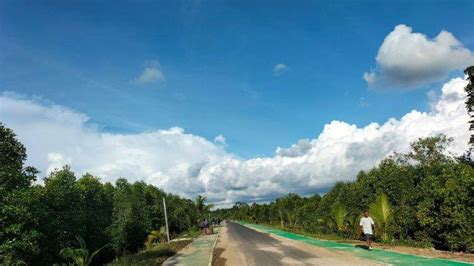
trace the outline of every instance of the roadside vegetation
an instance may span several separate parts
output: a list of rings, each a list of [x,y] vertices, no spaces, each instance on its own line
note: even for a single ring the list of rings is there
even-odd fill
[[[224,218],[267,224],[284,228],[306,232],[315,235],[335,235],[343,238],[356,239],[360,237],[359,220],[363,211],[368,210],[376,222],[375,234],[379,242],[392,243],[415,243],[422,246],[432,246],[439,249],[474,252],[474,187],[474,170],[471,164],[447,155],[445,149],[450,140],[443,136],[421,139],[412,144],[412,152],[405,154],[396,154],[382,160],[378,166],[366,172],[361,171],[354,182],[338,182],[324,197],[317,194],[307,197],[302,197],[293,193],[266,204],[256,204],[236,203],[232,209],[217,210],[214,215]]]
[[[368,171],[361,171],[354,182],[339,182],[327,193],[322,196],[316,194],[305,197],[292,193],[266,204],[249,204],[238,201],[231,209],[216,210],[214,215],[219,217],[265,224],[293,231],[336,239],[360,239],[359,220],[363,211],[368,210],[376,222],[375,229],[377,241],[389,244],[400,244],[416,246],[433,247],[444,250],[474,252],[474,173],[472,157],[472,148],[474,144],[474,135],[471,135],[470,148],[463,156],[457,158],[447,153],[446,148],[451,140],[442,135],[420,139],[411,145],[411,151],[405,154],[396,153],[382,160],[379,165]],[[466,106],[471,117],[470,130],[474,130],[474,65],[465,70],[469,83],[465,89],[468,95]]]
[[[77,265],[104,264],[111,261],[115,258],[124,254],[132,254],[142,250],[152,250],[147,253],[141,253],[138,257],[151,255],[163,258],[183,246],[176,243],[165,245],[166,233],[162,199],[165,198],[168,212],[169,229],[171,238],[196,236],[198,219],[207,216],[209,209],[204,203],[206,199],[200,196],[196,202],[163,191],[154,186],[141,182],[130,183],[124,178],[119,178],[114,184],[100,182],[99,178],[86,173],[79,179],[68,165],[49,174],[41,185],[35,183],[38,171],[32,167],[24,167],[27,156],[25,147],[17,140],[14,132],[0,123],[0,265],[23,264],[34,264],[47,265],[62,263],[73,263]]]
[[[193,241],[190,240],[184,240],[180,241],[175,241],[168,243],[162,243],[150,248],[131,255],[126,255],[116,259],[107,265],[115,266],[142,265],[160,265],[168,258],[174,255],[180,250],[185,247]]]

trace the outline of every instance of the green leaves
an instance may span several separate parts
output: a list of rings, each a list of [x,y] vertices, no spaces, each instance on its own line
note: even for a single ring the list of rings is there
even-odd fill
[[[377,198],[375,202],[370,205],[369,211],[372,217],[374,217],[377,222],[381,224],[387,224],[389,220],[391,214],[391,210],[388,198],[386,194],[382,193]]]
[[[343,205],[339,203],[335,203],[337,204],[334,204],[331,212],[332,216],[333,219],[336,226],[337,230],[342,231],[346,228],[346,225],[345,220],[348,213]]]
[[[467,94],[466,107],[471,119],[470,120],[469,122],[471,131],[474,130],[474,112],[473,114],[474,108],[474,66],[468,66],[464,71],[464,73],[468,76],[467,79],[470,82],[466,85],[465,90]],[[471,151],[474,146],[474,134],[471,134],[470,140],[469,143],[471,145],[470,150],[471,148]]]
[[[207,200],[206,197],[202,196],[203,195],[198,195],[195,200],[195,206],[198,213],[201,219],[204,218],[206,218],[207,215],[214,206],[213,204],[205,204],[206,200]]]
[[[44,185],[31,186],[37,172],[33,167],[23,167],[26,156],[25,147],[17,141],[14,133],[0,122],[0,264],[38,264],[43,265],[60,264],[72,259],[77,265],[89,265],[94,257],[98,264],[104,264],[113,259],[114,255],[124,252],[133,252],[142,248],[150,231],[154,228],[161,228],[165,224],[162,207],[162,198],[165,197],[167,201],[171,234],[179,234],[197,225],[198,213],[193,202],[175,195],[165,193],[156,187],[141,182],[129,183],[124,177],[117,180],[115,187],[109,183],[104,184],[96,177],[86,174],[78,180],[69,166],[65,166],[50,173],[44,180]],[[112,249],[101,252],[111,242],[117,253],[113,253]],[[202,210],[207,213],[212,206],[203,204]],[[86,243],[95,252],[90,253]],[[79,248],[71,247],[78,244]],[[158,237],[162,234],[161,229]],[[83,237],[74,238],[79,235]]]
[[[382,239],[385,241],[388,239],[387,226],[390,220],[391,214],[391,209],[388,198],[386,194],[382,193],[377,198],[375,202],[370,205],[369,212],[371,216],[375,219],[376,227],[376,228],[380,228],[381,234]]]
[[[379,165],[367,171],[361,171],[354,182],[338,182],[322,198],[317,195],[307,198],[292,194],[279,198],[267,204],[254,204],[250,207],[245,203],[237,203],[233,208],[216,212],[225,217],[237,219],[247,219],[298,230],[302,229],[314,233],[338,234],[342,236],[356,238],[360,229],[359,222],[361,212],[370,208],[370,215],[375,221],[375,232],[378,238],[384,241],[393,240],[416,241],[442,249],[474,252],[474,178],[474,169],[469,161],[457,161],[447,155],[446,148],[450,142],[449,138],[441,135],[421,139],[411,144],[412,150],[406,154],[395,154],[382,160]]]
[[[159,230],[154,230],[149,233],[146,240],[145,245],[146,249],[151,249],[156,242],[164,242],[166,239],[166,230],[165,226],[161,226]]]
[[[32,184],[30,183],[36,179],[37,170],[32,167],[28,167],[24,168],[24,163],[27,157],[26,152],[26,148],[17,140],[14,132],[10,129],[5,127],[4,124],[0,122],[0,186],[6,190],[11,190],[27,188]]]
[[[81,266],[86,266],[91,265],[93,258],[101,251],[108,246],[110,245],[108,244],[107,244],[94,251],[93,253],[89,255],[89,251],[87,247],[86,243],[82,237],[78,236],[76,236],[76,238],[80,246],[79,248],[74,248],[68,247],[61,250],[59,254],[64,258],[68,259],[72,259],[76,265]]]

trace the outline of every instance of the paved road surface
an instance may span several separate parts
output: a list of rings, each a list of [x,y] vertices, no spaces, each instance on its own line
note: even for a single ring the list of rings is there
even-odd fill
[[[214,256],[213,265],[221,266],[222,265],[349,265],[377,265],[374,262],[353,257],[345,252],[334,251],[309,245],[295,241],[271,236],[268,234],[259,232],[236,223],[228,223],[220,232],[217,245],[214,251]]]

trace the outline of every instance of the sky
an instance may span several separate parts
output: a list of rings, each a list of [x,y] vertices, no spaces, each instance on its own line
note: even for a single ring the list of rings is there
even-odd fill
[[[203,194],[215,203],[224,205],[239,201],[256,202],[267,201],[290,192],[306,195],[325,192],[337,181],[353,180],[358,171],[369,169],[390,153],[407,151],[410,143],[418,138],[442,133],[454,138],[450,151],[460,154],[467,149],[468,117],[463,102],[465,98],[463,68],[474,64],[473,1],[124,1],[0,1],[0,120],[15,131],[28,150],[28,163],[38,168],[43,176],[65,164],[70,164],[79,175],[88,172],[99,176],[104,182],[126,177],[131,181],[142,180],[187,197]]]

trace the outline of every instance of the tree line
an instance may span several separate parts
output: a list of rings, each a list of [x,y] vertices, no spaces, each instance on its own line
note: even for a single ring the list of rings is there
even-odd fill
[[[458,159],[447,154],[445,149],[451,140],[442,135],[434,137],[423,138],[411,144],[411,152],[404,154],[395,154],[381,161],[379,165],[368,171],[361,171],[354,182],[339,182],[327,193],[322,196],[318,194],[306,197],[292,193],[265,204],[236,203],[232,208],[216,210],[214,215],[224,218],[260,223],[316,234],[336,234],[342,237],[357,239],[360,235],[359,220],[363,211],[368,210],[375,221],[375,234],[381,242],[417,242],[431,245],[439,249],[474,252],[474,169],[464,158]]]
[[[169,230],[172,237],[196,227],[199,219],[205,216],[209,210],[204,197],[197,197],[196,202],[168,193],[154,186],[141,182],[130,183],[124,178],[119,178],[114,184],[100,182],[99,178],[89,174],[78,178],[68,165],[54,171],[44,178],[44,185],[33,184],[39,172],[34,168],[23,166],[27,157],[25,147],[17,140],[13,131],[0,122],[0,265],[8,264],[49,265],[55,263],[70,263],[72,259],[91,257],[93,251],[103,248],[95,257],[93,261],[96,265],[111,261],[115,256],[135,252],[143,248],[152,246],[155,242],[163,239],[164,216],[162,199],[165,198],[168,212]]]

